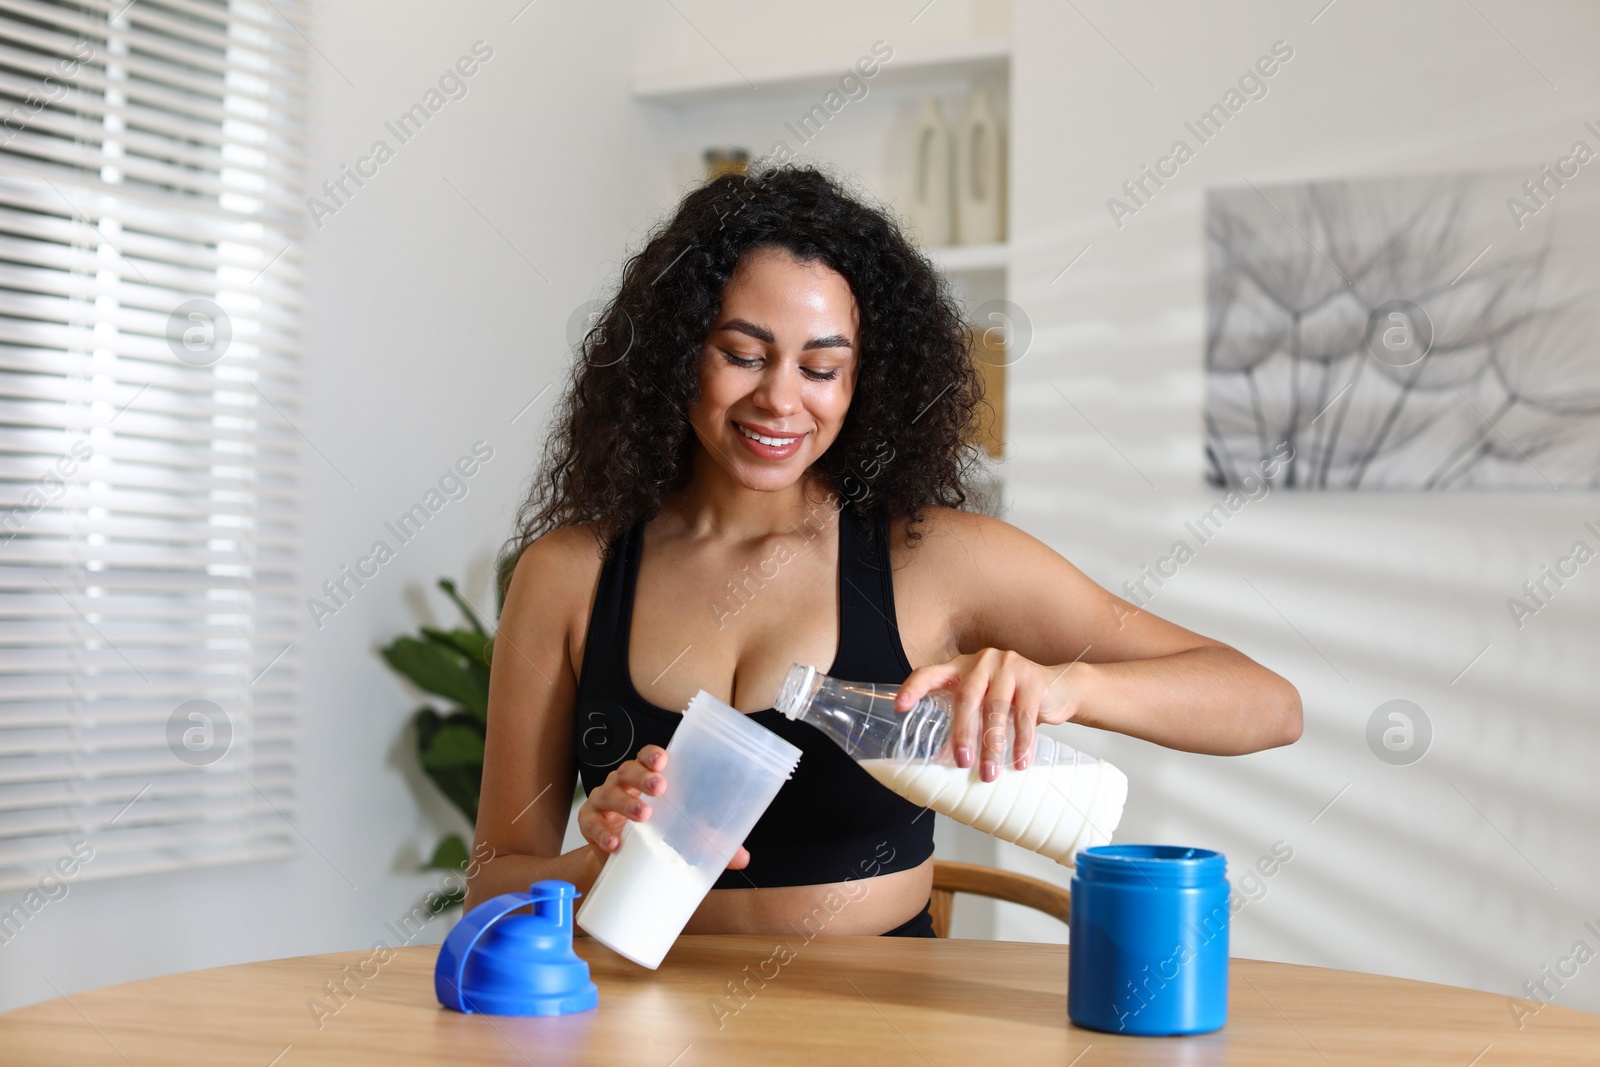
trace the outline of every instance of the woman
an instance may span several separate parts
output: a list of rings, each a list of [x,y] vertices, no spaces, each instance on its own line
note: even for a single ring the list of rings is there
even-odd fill
[[[617,295],[587,339],[508,557],[513,560],[494,655],[476,856],[490,855],[470,880],[468,904],[554,877],[588,890],[628,819],[647,820],[673,777],[664,752],[679,713],[702,687],[802,747],[800,764],[686,927],[686,932],[791,932],[825,917],[827,933],[930,936],[933,819],[874,780],[818,731],[770,709],[784,670],[798,660],[851,680],[898,684],[902,708],[938,686],[954,691],[957,760],[993,780],[1009,715],[1026,754],[1037,723],[1078,722],[1190,751],[1229,755],[1290,743],[1301,734],[1301,706],[1294,687],[1233,649],[1163,620],[1101,589],[1050,548],[1006,523],[960,510],[980,392],[961,312],[941,276],[885,216],[813,169],[793,167],[719,179],[688,194],[674,217],[626,265]],[[559,855],[577,774],[588,792],[577,817],[586,845]]]

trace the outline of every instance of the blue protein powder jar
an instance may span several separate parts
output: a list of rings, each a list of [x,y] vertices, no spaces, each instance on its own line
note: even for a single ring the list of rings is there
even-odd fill
[[[1075,1025],[1100,1031],[1148,1036],[1206,1033],[1224,1026],[1227,1014],[1230,893],[1224,856],[1216,851],[1167,845],[1105,845],[1080,851],[1071,885],[1068,1016]]]

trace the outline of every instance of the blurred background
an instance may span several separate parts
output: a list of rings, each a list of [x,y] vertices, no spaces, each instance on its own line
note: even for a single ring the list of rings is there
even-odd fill
[[[769,158],[818,160],[897,212],[953,280],[982,329],[992,402],[978,503],[1051,545],[1105,587],[1239,649],[1295,682],[1305,701],[1305,737],[1291,748],[1231,759],[1185,754],[1069,725],[1052,732],[1124,768],[1132,785],[1119,837],[1224,850],[1238,891],[1233,954],[1375,972],[1525,996],[1542,979],[1558,1004],[1600,1011],[1600,969],[1572,962],[1577,941],[1600,949],[1600,675],[1600,499],[1593,305],[1600,168],[1600,8],[1581,2],[938,0],[747,5],[724,0],[265,2],[144,0],[135,6],[0,1],[0,333],[0,479],[10,516],[0,567],[0,1009],[156,974],[258,959],[441,939],[457,911],[405,927],[445,881],[449,834],[471,835],[448,791],[471,771],[472,674],[419,629],[466,627],[441,576],[493,627],[493,569],[587,318],[650,231],[709,170]],[[1065,926],[1020,908],[960,898],[956,936],[1065,941]],[[939,854],[1066,881],[1063,868],[939,818]],[[1286,442],[1300,465],[1257,480],[1249,470]],[[419,758],[419,730],[465,746]],[[440,664],[457,672],[426,693],[410,681]]]

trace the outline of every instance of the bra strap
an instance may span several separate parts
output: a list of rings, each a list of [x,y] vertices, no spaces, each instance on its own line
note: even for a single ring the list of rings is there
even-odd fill
[[[580,679],[580,695],[618,699],[617,680],[626,677],[626,664],[620,659],[624,655],[627,635],[622,628],[628,618],[638,570],[640,524],[635,524],[618,535],[609,547],[603,563],[587,629]]]
[[[848,680],[898,684],[911,672],[899,641],[889,559],[887,513],[877,509],[871,519],[864,518],[848,507],[841,512],[839,560],[842,632],[839,657],[831,673],[836,677]],[[869,522],[876,527],[876,537],[868,538]]]

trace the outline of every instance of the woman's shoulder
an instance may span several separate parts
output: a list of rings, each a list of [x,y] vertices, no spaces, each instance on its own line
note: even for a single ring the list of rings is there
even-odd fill
[[[890,523],[891,566],[898,573],[936,575],[942,583],[958,584],[967,576],[982,581],[999,572],[1025,571],[1063,561],[1054,549],[1014,525],[990,515],[940,506],[922,507],[918,522],[912,523],[907,515],[893,518]]]
[[[597,573],[603,561],[603,548],[599,526],[592,522],[555,527],[532,541],[521,550],[512,578],[513,589],[518,583],[536,582],[547,588],[554,584],[570,584],[574,580]]]
[[[925,506],[920,508],[915,523],[908,514],[894,517],[889,522],[891,547],[897,561],[902,557],[928,563],[942,561],[952,553],[963,554],[986,545],[1002,544],[1026,535],[1012,525],[992,516],[941,506]]]
[[[915,523],[907,516],[891,517],[889,544],[895,606],[907,654],[923,657],[911,660],[913,666],[945,660],[957,655],[969,638],[971,622],[986,597],[992,597],[991,583],[999,571],[1010,566],[1010,539],[1021,532],[999,519],[949,507],[922,507]]]
[[[521,550],[508,586],[501,624],[525,632],[531,629],[548,631],[553,623],[566,633],[569,643],[574,632],[581,634],[599,578],[604,558],[600,529],[595,523],[560,526],[541,535]]]

